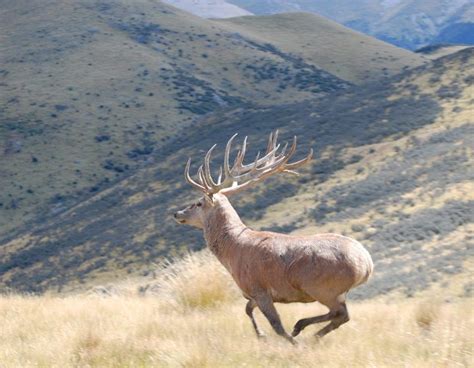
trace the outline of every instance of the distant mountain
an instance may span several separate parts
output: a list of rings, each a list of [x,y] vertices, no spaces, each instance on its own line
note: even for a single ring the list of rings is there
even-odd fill
[[[222,0],[162,0],[166,3],[204,18],[226,18],[249,15],[252,15],[252,13],[226,1]]]
[[[368,297],[398,290],[409,295],[431,287],[452,288],[460,295],[467,295],[472,288],[474,194],[472,100],[474,53],[472,47],[439,59],[432,63],[384,80],[335,92],[321,99],[263,107],[230,108],[208,116],[193,124],[176,131],[175,136],[148,156],[153,163],[54,217],[37,216],[33,221],[0,240],[0,287],[23,291],[70,290],[140,274],[155,269],[154,263],[167,256],[204,246],[201,231],[175,224],[170,214],[199,196],[183,180],[183,168],[187,157],[194,157],[194,171],[207,149],[215,143],[219,144],[214,161],[220,162],[225,141],[236,132],[250,137],[250,158],[264,145],[268,132],[280,127],[282,140],[288,140],[294,133],[300,137],[300,154],[304,154],[311,145],[315,151],[314,159],[299,178],[279,176],[232,199],[245,221],[254,228],[296,233],[337,232],[355,237],[369,248],[377,268],[374,278],[361,295],[356,289],[352,296]]]
[[[432,42],[435,43],[440,43],[461,44],[474,45],[474,2],[470,0],[470,3],[465,5],[458,10],[456,14],[452,16],[451,21],[443,28]]]
[[[415,49],[433,43],[445,42],[454,43],[466,43],[473,44],[472,40],[474,17],[473,11],[474,3],[470,0],[360,0],[356,1],[346,0],[229,0],[229,1],[256,14],[273,14],[283,12],[305,11],[318,13],[349,27],[404,48]]]

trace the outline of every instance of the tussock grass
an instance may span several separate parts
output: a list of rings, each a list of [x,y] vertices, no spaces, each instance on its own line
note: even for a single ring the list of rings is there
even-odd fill
[[[184,311],[191,309],[201,308],[202,309],[209,308],[234,301],[238,299],[239,294],[226,270],[220,265],[216,259],[208,250],[193,254],[189,254],[178,261],[163,264],[158,274],[157,280],[153,283],[146,286],[145,289],[155,290],[168,303],[174,308],[178,308]]]
[[[431,327],[439,317],[441,310],[441,306],[440,302],[435,300],[420,302],[415,312],[415,318],[416,322],[421,328],[430,329]]]
[[[236,297],[237,291],[221,267],[206,251],[196,255],[189,255],[159,271],[153,284],[148,285],[148,293],[132,293],[133,284],[115,286],[118,290],[125,289],[129,291],[105,297],[91,294],[60,297],[52,296],[35,297],[31,296],[6,295],[0,298],[0,364],[1,368],[18,367],[251,367],[368,367],[452,367],[473,366],[473,344],[474,319],[472,309],[472,298],[449,303],[438,302],[431,304],[426,300],[411,299],[389,302],[378,300],[349,304],[352,320],[319,342],[312,336],[320,326],[308,327],[298,338],[299,345],[294,347],[274,334],[261,314],[257,312],[257,319],[269,336],[266,341],[257,340],[244,310],[245,300]],[[315,303],[308,305],[277,305],[285,325],[288,330],[300,318],[324,313],[323,307]]]

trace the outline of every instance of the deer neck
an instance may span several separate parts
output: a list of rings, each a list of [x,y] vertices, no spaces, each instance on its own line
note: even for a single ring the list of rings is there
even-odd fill
[[[226,197],[222,196],[218,199],[217,197],[215,206],[205,221],[204,226],[204,235],[206,242],[212,253],[216,255],[219,260],[226,266],[228,262],[226,262],[239,247],[239,239],[248,228],[244,225],[239,216]]]

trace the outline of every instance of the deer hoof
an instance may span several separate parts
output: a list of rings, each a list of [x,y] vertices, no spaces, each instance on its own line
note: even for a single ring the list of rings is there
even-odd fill
[[[290,343],[295,346],[296,345],[298,345],[297,341],[291,336],[288,336],[287,338]]]
[[[293,330],[291,334],[294,338],[295,337],[302,331],[304,327],[303,327],[298,321],[295,325]]]

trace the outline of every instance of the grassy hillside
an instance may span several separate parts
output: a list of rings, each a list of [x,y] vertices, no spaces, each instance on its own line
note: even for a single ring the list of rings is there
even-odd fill
[[[346,26],[398,46],[413,50],[430,44],[443,42],[448,43],[472,43],[472,27],[474,20],[474,6],[472,1],[466,0],[445,1],[435,0],[360,0],[356,1],[346,0],[317,1],[311,0],[230,0],[228,1],[259,15],[287,12],[313,12],[324,16]]]
[[[175,224],[170,215],[196,196],[181,177],[185,161],[189,154],[199,160],[206,149],[216,142],[221,144],[235,132],[250,135],[252,149],[262,146],[270,129],[282,128],[282,140],[295,134],[300,136],[302,155],[310,144],[315,150],[315,158],[301,178],[280,177],[232,199],[245,221],[252,227],[299,233],[335,231],[353,236],[364,243],[373,255],[377,269],[373,282],[362,291],[353,293],[355,297],[363,298],[398,290],[410,296],[430,287],[454,288],[462,295],[471,295],[473,288],[469,275],[472,271],[473,207],[472,78],[474,50],[466,49],[389,80],[362,88],[357,87],[324,100],[256,109],[235,109],[213,115],[182,131],[170,142],[151,154],[155,163],[53,218],[41,218],[3,238],[0,242],[4,256],[0,264],[0,280],[3,286],[22,291],[67,290],[83,288],[85,284],[106,282],[128,274],[135,275],[154,269],[153,262],[188,249],[203,248],[202,234],[198,231]]]
[[[292,346],[272,332],[269,325],[259,311],[255,312],[258,323],[267,333],[267,340],[257,340],[248,318],[244,312],[245,302],[215,259],[207,254],[198,254],[177,262],[153,281],[161,288],[154,293],[147,289],[139,294],[131,285],[119,287],[113,295],[83,294],[65,297],[22,297],[13,295],[0,297],[0,359],[3,368],[44,366],[51,367],[241,367],[305,367],[317,365],[327,367],[388,367],[399,366],[422,367],[467,367],[472,365],[474,350],[472,335],[474,318],[470,301],[450,297],[409,299],[404,301],[387,299],[348,303],[352,320],[317,343],[313,335],[320,327],[310,326],[297,338],[298,346]],[[299,318],[324,313],[323,307],[316,304],[277,305],[285,327],[289,330]]]
[[[277,46],[280,50],[296,55],[333,74],[345,80],[360,84],[364,82],[376,80],[383,76],[391,76],[401,71],[408,66],[413,67],[421,65],[425,60],[421,57],[409,51],[400,49],[376,39],[351,30],[335,22],[315,14],[305,13],[286,13],[276,15],[255,17],[251,16],[234,18],[218,21],[218,23],[231,31],[236,32],[263,43],[269,43]]]
[[[228,31],[214,23],[153,0],[122,1],[62,0],[41,0],[35,7],[28,1],[2,2],[0,14],[0,31],[3,35],[0,50],[0,74],[2,93],[0,104],[0,154],[1,164],[0,187],[0,234],[17,227],[39,214],[43,216],[54,215],[127,175],[132,171],[153,161],[153,153],[168,144],[177,131],[196,122],[210,112],[235,106],[279,104],[313,98],[344,87],[347,83],[303,60],[279,51],[273,46],[259,43]]]
[[[412,74],[394,88],[386,98],[386,105],[379,100],[379,109],[390,115],[378,117],[380,124],[390,124],[394,116],[403,113],[390,103],[414,97],[416,107],[407,111],[407,116],[398,116],[398,128],[405,122],[428,118],[429,110],[440,109],[429,124],[416,127],[407,133],[397,132],[390,138],[355,147],[335,151],[333,146],[323,153],[323,159],[340,161],[341,168],[328,179],[305,183],[297,194],[266,209],[254,224],[258,227],[266,227],[306,234],[317,232],[338,232],[351,235],[369,246],[378,268],[378,273],[372,284],[373,289],[363,296],[400,289],[407,295],[412,295],[436,283],[443,289],[452,288],[471,296],[473,284],[471,276],[474,271],[474,205],[473,164],[474,128],[472,98],[474,90],[470,79],[474,68],[474,49],[467,50],[443,59],[426,73]],[[421,106],[429,103],[428,95],[438,104],[423,112]],[[458,68],[467,68],[462,73]],[[317,162],[314,170],[319,171]]]

